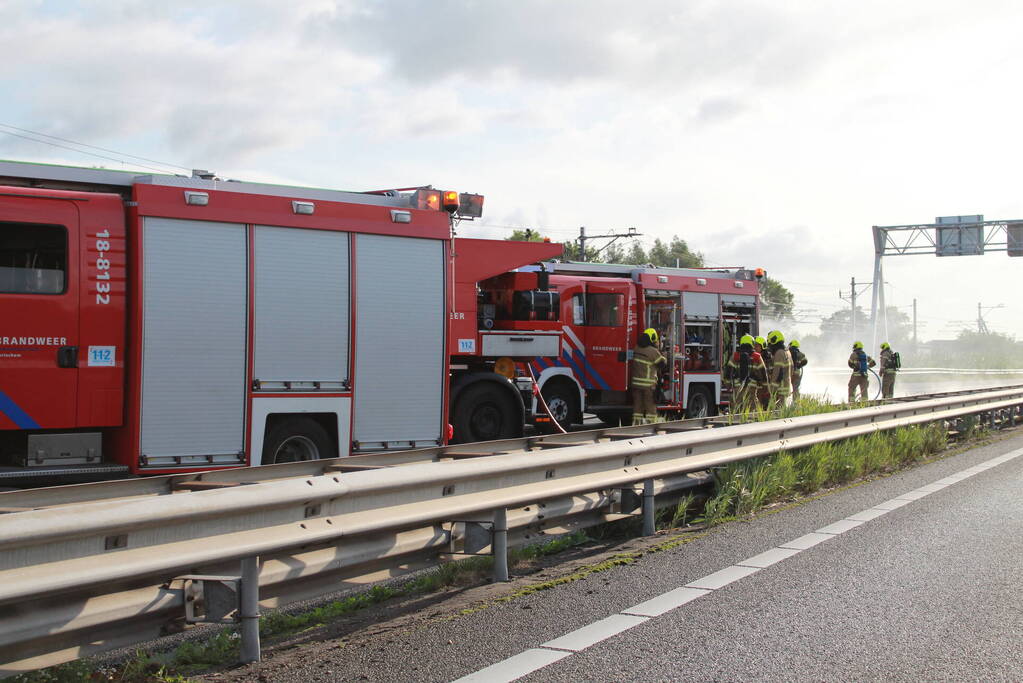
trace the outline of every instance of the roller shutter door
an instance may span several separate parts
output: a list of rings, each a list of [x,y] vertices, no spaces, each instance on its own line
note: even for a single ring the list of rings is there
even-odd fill
[[[355,414],[353,436],[362,449],[373,448],[386,441],[392,447],[415,442],[425,445],[440,440],[443,414],[443,389],[445,381],[445,319],[443,242],[435,240],[369,235],[359,235],[356,239],[356,358],[354,384]]]
[[[244,405],[246,385],[247,301],[247,254],[245,226],[231,224],[154,218],[145,218],[143,228],[144,267],[141,453],[151,458],[163,456],[238,454],[244,448]]]
[[[267,390],[281,389],[283,382],[318,382],[321,390],[339,390],[348,378],[349,338],[349,234],[339,232],[258,226],[255,230],[255,296],[254,377]]]

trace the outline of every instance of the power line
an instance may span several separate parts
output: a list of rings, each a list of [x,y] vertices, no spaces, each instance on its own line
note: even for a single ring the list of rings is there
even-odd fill
[[[18,134],[7,130],[0,130],[0,132],[19,138],[68,150],[75,152],[120,163],[126,163],[125,158],[140,160],[171,168],[191,171],[187,167],[129,154],[64,138],[22,128],[8,124],[0,123],[0,127],[7,128],[24,133],[50,139],[45,140]],[[52,142],[49,140],[56,140],[78,146],[119,155],[122,158],[115,158]],[[139,164],[143,168],[165,173],[165,170]]]

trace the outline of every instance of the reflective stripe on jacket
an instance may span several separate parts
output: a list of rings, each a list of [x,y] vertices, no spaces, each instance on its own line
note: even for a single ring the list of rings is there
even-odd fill
[[[750,354],[749,369],[749,375],[748,379],[740,376],[740,366],[741,360],[740,351],[735,351],[726,365],[726,379],[730,380],[737,385],[741,385],[745,382],[749,386],[758,387],[767,382],[767,371],[761,354],[754,351]]]
[[[771,388],[779,395],[788,395],[791,391],[791,382],[792,360],[789,351],[785,349],[782,349],[772,352],[773,363],[769,371],[770,383]]]
[[[657,366],[667,361],[654,346],[641,347],[637,346],[633,351],[631,374],[631,386],[639,388],[648,387],[654,387],[658,381],[659,372]]]

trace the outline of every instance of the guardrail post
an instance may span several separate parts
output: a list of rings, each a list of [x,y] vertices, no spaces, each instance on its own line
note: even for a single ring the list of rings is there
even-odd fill
[[[261,658],[259,627],[259,564],[258,557],[252,557],[241,560],[241,580],[239,606],[239,610],[241,637],[241,663],[259,662]]]
[[[648,479],[644,481],[644,486],[642,506],[643,522],[643,533],[646,537],[655,534],[655,504],[654,483],[653,479]]]
[[[493,571],[493,582],[509,582],[508,561],[508,535],[507,512],[505,508],[499,508],[494,511],[493,520],[493,554],[494,558]]]

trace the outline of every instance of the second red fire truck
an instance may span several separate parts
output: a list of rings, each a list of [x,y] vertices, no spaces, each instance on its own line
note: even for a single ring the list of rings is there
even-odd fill
[[[462,363],[466,370],[491,364],[518,386],[523,397],[527,420],[546,427],[552,418],[563,426],[582,422],[584,412],[592,413],[609,425],[628,424],[632,411],[629,389],[629,360],[639,332],[647,328],[657,329],[668,365],[658,393],[659,411],[669,417],[711,415],[728,402],[729,392],[722,382],[723,361],[743,334],[757,334],[761,270],[660,268],[651,266],[549,262],[480,280],[474,305],[465,298],[457,315],[466,323],[453,326],[453,336],[470,335],[473,318],[478,324],[478,343],[464,338],[461,356],[453,349],[453,368]],[[519,422],[509,400],[494,393],[476,397],[476,409],[456,412],[456,431],[475,441],[516,435]],[[477,250],[481,260],[490,246],[481,241],[460,240],[462,254]],[[480,356],[468,354],[479,344]]]

